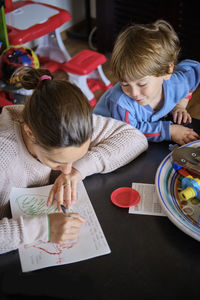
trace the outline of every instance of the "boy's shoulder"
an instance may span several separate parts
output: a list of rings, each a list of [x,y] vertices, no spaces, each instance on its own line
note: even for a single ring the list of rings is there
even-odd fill
[[[115,100],[120,98],[123,94],[123,91],[122,91],[120,83],[119,82],[117,83],[112,87],[105,92],[101,98],[107,98]]]
[[[191,89],[195,89],[198,84],[199,84],[200,80],[200,63],[197,61],[187,59],[180,62],[180,63],[175,66],[174,71],[169,81],[170,82],[175,84],[179,84],[183,83],[185,84],[189,84],[189,85]]]
[[[195,68],[196,69],[200,69],[200,62],[194,60],[188,59],[184,59],[186,60],[183,60],[176,65],[174,69],[174,71],[175,73],[180,71],[185,70],[185,71],[190,70]]]
[[[116,84],[106,92],[103,96],[104,99],[106,99],[106,102],[112,102],[116,104],[116,105],[125,106],[128,104],[126,103],[133,103],[134,101],[122,91],[121,86],[121,85],[119,82]]]
[[[175,66],[174,71],[170,79],[163,82],[165,97],[166,99],[170,99],[176,101],[186,97],[190,91],[195,91],[200,82],[200,63],[196,61],[187,59],[180,62],[180,63]]]

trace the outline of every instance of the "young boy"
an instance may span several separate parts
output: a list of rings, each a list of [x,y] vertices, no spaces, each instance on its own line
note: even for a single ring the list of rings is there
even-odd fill
[[[149,141],[158,142],[165,140],[171,140],[181,145],[199,139],[199,135],[190,128],[181,125],[181,123],[191,123],[191,118],[186,109],[188,102],[191,97],[192,93],[197,87],[200,82],[200,62],[189,60],[185,60],[175,66],[180,49],[179,44],[179,38],[169,23],[163,20],[159,20],[151,24],[138,24],[130,26],[119,35],[116,41],[113,51],[111,61],[112,68],[114,75],[119,82],[102,96],[95,108],[93,113],[115,118],[129,123],[143,132]],[[166,119],[166,117],[171,111],[173,118],[173,122]]]

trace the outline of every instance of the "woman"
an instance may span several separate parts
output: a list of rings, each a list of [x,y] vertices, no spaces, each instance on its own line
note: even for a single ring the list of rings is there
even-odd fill
[[[0,116],[0,170],[1,174],[0,183],[0,251],[2,253],[18,248],[20,244],[31,243],[40,240],[47,242],[62,243],[68,240],[76,238],[85,219],[78,214],[72,213],[68,216],[60,213],[54,213],[49,215],[31,216],[23,216],[16,220],[10,218],[9,195],[12,187],[29,187],[46,185],[51,183],[52,174],[60,172],[50,192],[47,204],[51,206],[56,194],[57,206],[60,211],[60,205],[64,203],[63,194],[65,198],[65,206],[70,207],[76,199],[76,188],[77,182],[94,173],[107,173],[130,162],[140,154],[147,149],[147,141],[143,134],[136,129],[114,119],[93,115],[88,101],[78,87],[66,81],[53,79],[52,73],[45,69],[34,69],[30,67],[22,67],[14,75],[24,88],[34,90],[31,96],[24,105],[16,105],[4,107]],[[131,139],[131,144],[127,143]]]

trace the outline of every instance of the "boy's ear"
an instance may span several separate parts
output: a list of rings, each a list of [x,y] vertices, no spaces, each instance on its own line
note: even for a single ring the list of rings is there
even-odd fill
[[[168,74],[172,74],[174,69],[174,63],[170,63],[168,71]]]
[[[166,77],[163,79],[168,80],[169,80],[171,76],[173,73],[174,67],[174,63],[170,63],[168,70],[168,74],[164,76]]]

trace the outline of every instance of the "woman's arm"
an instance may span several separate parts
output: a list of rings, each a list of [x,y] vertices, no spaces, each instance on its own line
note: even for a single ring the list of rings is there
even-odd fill
[[[74,163],[73,167],[81,173],[82,179],[92,174],[99,173],[107,173],[113,171],[118,168],[122,166],[127,164],[133,160],[148,148],[148,143],[146,138],[140,131],[133,127],[123,122],[116,120],[112,118],[108,118],[98,115],[93,114],[94,130],[89,150],[87,154],[83,158],[78,161]]]
[[[17,219],[12,219],[4,218],[0,220],[0,254],[1,254],[17,249],[20,245],[25,244],[29,244],[40,241],[45,242],[63,243],[69,240],[76,239],[79,233],[80,229],[82,225],[86,220],[76,213],[71,213],[70,215],[66,215],[58,213],[49,214],[49,218],[47,215],[29,216],[24,216]]]
[[[5,253],[17,249],[20,245],[32,243],[39,240],[46,242],[48,241],[48,222],[47,215],[42,215],[38,216],[24,216],[17,219],[12,219],[4,218],[0,220],[0,253]]]

